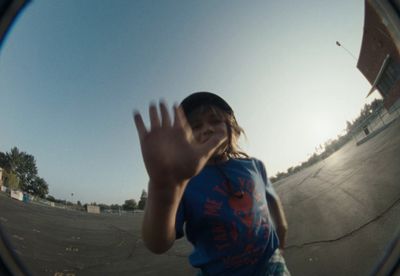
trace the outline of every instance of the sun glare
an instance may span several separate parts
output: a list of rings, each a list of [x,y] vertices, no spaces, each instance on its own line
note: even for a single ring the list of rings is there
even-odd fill
[[[337,127],[336,123],[335,125],[331,120],[328,120],[320,117],[314,119],[310,123],[308,131],[311,136],[310,139],[311,141],[315,142],[315,146],[317,146],[324,143],[330,139],[336,139],[337,137],[341,132]]]

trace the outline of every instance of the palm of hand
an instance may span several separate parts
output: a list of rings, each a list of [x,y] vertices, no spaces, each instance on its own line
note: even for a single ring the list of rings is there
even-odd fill
[[[197,161],[196,153],[193,145],[195,142],[189,131],[185,131],[185,129],[171,128],[160,128],[154,129],[145,136],[142,142],[142,152],[147,171],[151,179],[165,178],[171,178],[176,181],[187,179],[191,178],[196,172],[196,166],[193,166]],[[192,166],[187,165],[192,164]]]
[[[150,178],[156,182],[163,182],[178,183],[189,179],[199,173],[217,147],[224,142],[224,137],[216,136],[204,144],[198,144],[194,138],[190,127],[186,120],[184,113],[180,108],[174,107],[174,124],[171,123],[167,109],[164,103],[160,103],[161,119],[161,123],[158,117],[156,106],[152,105],[149,109],[151,125],[151,130],[147,132],[140,114],[135,114],[135,122],[139,135],[144,162]]]

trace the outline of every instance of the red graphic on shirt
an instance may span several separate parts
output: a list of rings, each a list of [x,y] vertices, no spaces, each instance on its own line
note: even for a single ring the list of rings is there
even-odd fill
[[[204,213],[205,215],[214,216],[219,216],[220,214],[220,210],[222,206],[222,202],[214,200],[207,198],[204,208]]]
[[[254,214],[252,210],[253,208],[253,200],[252,196],[248,193],[244,192],[242,197],[241,198],[235,197],[230,197],[228,201],[230,207],[234,212],[238,219],[239,218],[241,222],[249,228],[253,225]]]
[[[269,237],[269,216],[268,207],[265,201],[265,195],[256,190],[254,181],[251,179],[245,179],[239,177],[234,185],[225,181],[220,184],[213,187],[213,191],[218,195],[211,199],[211,197],[207,198],[204,205],[203,214],[213,219],[210,220],[213,241],[216,251],[232,251],[228,256],[223,258],[223,262],[227,268],[238,267],[244,265],[251,265],[257,263],[263,253],[265,244]],[[234,215],[234,221],[227,222],[226,217],[219,219],[217,218],[230,214]]]

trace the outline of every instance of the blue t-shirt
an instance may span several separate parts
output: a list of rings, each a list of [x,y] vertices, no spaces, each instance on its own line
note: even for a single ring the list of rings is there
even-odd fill
[[[184,234],[183,227],[185,223],[186,238],[194,245],[194,250],[189,258],[191,265],[202,269],[205,275],[254,275],[272,255],[279,244],[275,229],[269,213],[266,194],[277,195],[268,179],[263,163],[256,159],[231,159],[227,162],[217,165],[208,165],[196,176],[190,180],[180,203],[176,219],[176,237],[181,238]]]

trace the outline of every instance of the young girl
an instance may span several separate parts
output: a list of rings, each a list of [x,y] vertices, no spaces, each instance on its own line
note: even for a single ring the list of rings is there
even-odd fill
[[[184,99],[179,107],[174,106],[174,122],[170,117],[165,104],[161,101],[160,106],[161,121],[155,105],[149,107],[151,129],[147,130],[139,113],[135,114],[134,118],[139,135],[144,162],[149,176],[148,197],[145,210],[142,231],[142,237],[148,249],[157,254],[165,253],[173,244],[175,240],[186,234],[187,239],[193,244],[194,250],[189,258],[191,265],[200,269],[200,275],[290,275],[281,254],[285,241],[287,225],[284,213],[279,198],[268,179],[263,163],[255,158],[250,158],[238,149],[237,142],[242,130],[236,120],[232,109],[220,96],[207,92],[197,92]]]

